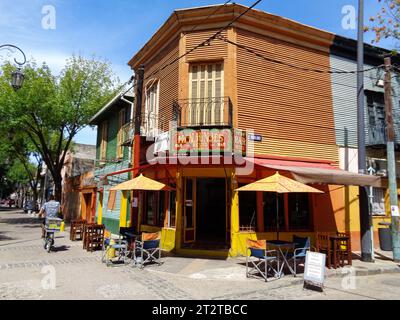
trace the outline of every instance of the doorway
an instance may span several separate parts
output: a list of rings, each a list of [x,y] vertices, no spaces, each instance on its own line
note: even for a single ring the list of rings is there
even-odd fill
[[[197,179],[196,188],[197,193],[196,210],[197,242],[212,245],[219,245],[226,244],[226,226],[227,222],[226,213],[226,179]]]

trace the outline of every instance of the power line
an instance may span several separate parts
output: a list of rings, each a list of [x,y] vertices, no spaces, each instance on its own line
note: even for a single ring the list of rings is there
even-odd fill
[[[241,18],[261,2],[264,0],[257,0],[254,4],[249,7],[242,13],[210,37],[197,45],[180,56],[175,59],[171,62],[158,69],[145,78],[144,81],[148,80],[150,78],[159,72],[163,71],[164,70],[168,67],[185,57],[193,52],[199,48],[204,46],[210,43],[214,40],[218,38],[222,33],[224,31],[230,27]]]
[[[361,71],[341,71],[323,70],[307,68],[299,66],[278,60],[277,59],[269,58],[255,51],[255,50],[244,45],[239,44],[226,38],[219,34],[218,39],[219,39],[227,43],[234,45],[251,53],[257,56],[258,57],[270,62],[287,66],[303,71],[310,72],[320,73],[337,74],[354,74],[363,73],[383,67],[383,65],[378,66],[369,68]]]

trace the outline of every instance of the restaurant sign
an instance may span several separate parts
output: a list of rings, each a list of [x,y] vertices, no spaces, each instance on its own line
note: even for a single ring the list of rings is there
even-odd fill
[[[179,131],[171,132],[170,154],[205,153],[232,153],[245,155],[246,151],[246,133],[240,130],[224,129],[208,129],[196,130],[187,129]]]

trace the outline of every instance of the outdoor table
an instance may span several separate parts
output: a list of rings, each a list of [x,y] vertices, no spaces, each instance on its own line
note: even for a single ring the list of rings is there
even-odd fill
[[[338,265],[338,250],[341,241],[345,241],[349,242],[350,241],[350,237],[348,236],[340,236],[334,235],[336,236],[329,236],[329,238],[332,244],[333,254],[333,259],[334,269],[337,269]],[[347,248],[349,248],[349,244],[348,243]]]
[[[294,250],[296,246],[296,243],[285,241],[277,240],[273,240],[271,241],[267,241],[267,245],[269,245],[272,247],[276,248],[280,253],[283,259],[283,262],[280,268],[278,276],[281,278],[284,276],[283,271],[285,265],[287,266],[292,274],[295,275],[295,273],[293,269],[290,265],[287,259],[290,250]]]

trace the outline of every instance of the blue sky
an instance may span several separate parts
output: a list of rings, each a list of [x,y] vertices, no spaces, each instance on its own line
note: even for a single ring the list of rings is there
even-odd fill
[[[149,0],[145,1],[125,0],[0,0],[0,44],[11,43],[20,46],[26,53],[29,59],[33,58],[38,62],[46,61],[56,73],[61,70],[66,59],[74,53],[89,56],[93,54],[97,56],[110,61],[116,73],[123,83],[132,75],[127,63],[134,53],[141,48],[152,35],[170,15],[174,9],[208,5],[225,2],[222,0]],[[343,30],[342,25],[342,8],[346,5],[357,7],[357,0],[265,0],[256,8],[279,15],[322,29],[351,38],[356,38],[356,30]],[[42,8],[47,5],[53,5],[56,11],[56,30],[46,30],[42,28]],[[89,128],[81,132],[75,142],[93,144],[96,140],[96,133]],[[378,0],[365,0],[366,10],[366,20],[380,9]],[[243,0],[235,2],[246,5],[250,5],[256,0]],[[390,47],[393,43],[385,42],[381,46]],[[370,41],[374,36],[366,35],[366,42]]]

